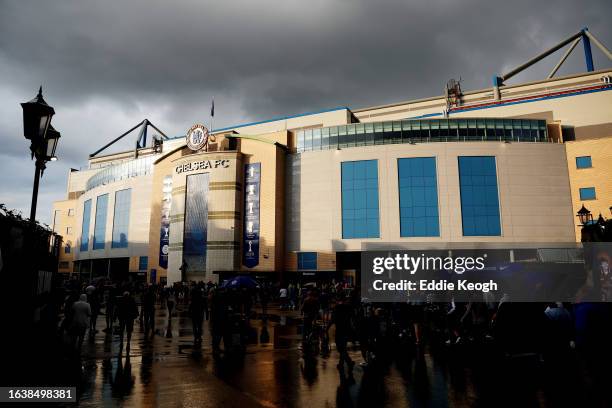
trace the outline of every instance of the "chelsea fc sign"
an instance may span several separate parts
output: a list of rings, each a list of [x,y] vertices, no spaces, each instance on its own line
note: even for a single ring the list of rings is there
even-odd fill
[[[186,138],[187,145],[191,150],[196,151],[200,150],[208,146],[209,131],[204,125],[200,124],[196,124],[188,130]]]

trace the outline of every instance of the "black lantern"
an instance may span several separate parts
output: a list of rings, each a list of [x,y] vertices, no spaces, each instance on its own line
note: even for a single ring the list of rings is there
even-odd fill
[[[24,132],[24,137],[36,144],[43,140],[50,125],[51,119],[55,112],[54,109],[45,102],[42,95],[42,86],[40,86],[38,95],[33,99],[27,102],[21,104],[23,110]]]
[[[588,225],[592,223],[593,219],[593,217],[591,213],[583,204],[580,210],[578,211],[577,216],[579,219],[581,224],[584,225]]]
[[[60,132],[55,130],[50,124],[46,136],[46,146],[45,159],[49,161],[53,161],[57,160],[55,153],[57,147],[58,141],[61,136]]]

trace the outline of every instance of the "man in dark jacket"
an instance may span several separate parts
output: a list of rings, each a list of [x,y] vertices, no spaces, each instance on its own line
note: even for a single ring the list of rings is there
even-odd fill
[[[340,297],[332,313],[332,317],[329,326],[334,325],[336,326],[335,336],[336,348],[340,356],[340,358],[337,369],[342,370],[344,366],[344,362],[346,362],[351,374],[354,364],[347,351],[347,344],[348,340],[351,336],[352,329],[351,324],[353,313],[352,307],[347,299]]]
[[[303,341],[307,341],[306,340],[312,331],[314,322],[319,318],[320,304],[318,299],[313,291],[309,291],[307,296],[302,306],[303,322]]]
[[[228,315],[226,299],[226,294],[223,289],[211,290],[210,304],[211,316],[210,321],[210,325],[212,340],[213,353],[217,355],[220,351],[220,342],[227,335]],[[227,343],[224,339],[224,347]]]
[[[128,291],[125,291],[117,303],[116,308],[116,314],[120,323],[120,355],[123,349],[123,341],[124,331],[127,332],[127,344],[126,349],[129,353],[130,347],[130,342],[133,329],[134,321],[139,315],[137,306],[135,300]]]

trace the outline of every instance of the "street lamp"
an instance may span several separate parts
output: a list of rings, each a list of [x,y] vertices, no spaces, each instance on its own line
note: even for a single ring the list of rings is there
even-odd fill
[[[55,155],[58,141],[61,135],[50,125],[52,117],[55,113],[54,109],[45,102],[42,95],[42,85],[37,95],[34,99],[21,104],[23,111],[24,137],[31,142],[30,148],[32,159],[36,158],[35,165],[35,173],[31,208],[30,219],[33,223],[35,220],[39,181],[45,168],[45,164],[49,161],[53,161],[57,159]]]
[[[577,217],[579,218],[581,225],[585,226],[591,224],[593,220],[593,216],[589,210],[585,208],[584,203],[579,211],[578,210]]]
[[[45,159],[48,161],[56,161],[57,159],[55,153],[59,139],[61,136],[60,132],[54,129],[50,124],[46,136],[46,150]]]

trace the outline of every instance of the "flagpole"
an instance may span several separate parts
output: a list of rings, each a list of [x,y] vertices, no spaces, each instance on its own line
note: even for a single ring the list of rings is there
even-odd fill
[[[212,99],[212,104],[210,112],[210,127],[211,125],[210,133],[212,134],[214,128],[213,124],[214,116],[214,95]]]

